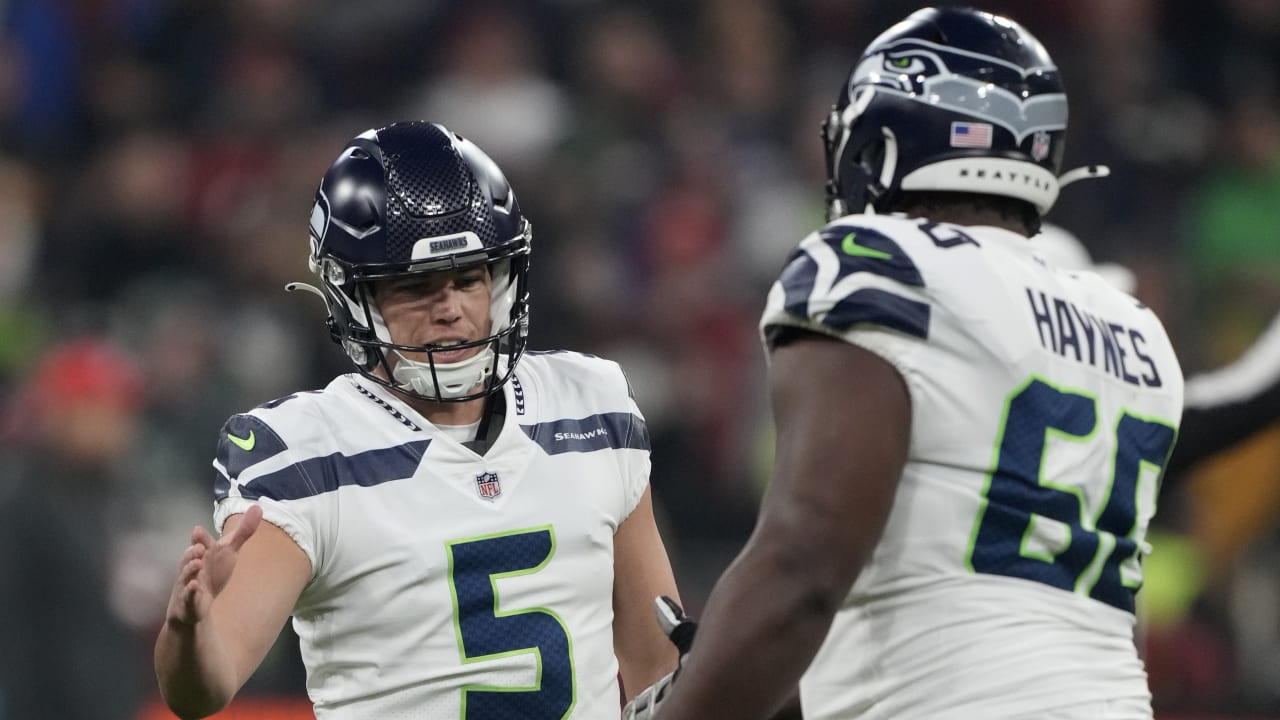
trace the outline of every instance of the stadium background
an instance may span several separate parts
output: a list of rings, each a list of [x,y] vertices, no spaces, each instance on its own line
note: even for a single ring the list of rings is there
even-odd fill
[[[655,499],[686,599],[694,612],[750,529],[771,443],[755,324],[766,290],[789,247],[822,220],[822,164],[818,127],[857,54],[875,33],[920,4],[885,0],[517,1],[291,0],[0,0],[0,589],[0,720],[7,683],[43,681],[52,697],[91,695],[97,720],[171,717],[156,707],[149,651],[190,526],[209,523],[212,449],[224,417],[297,389],[317,387],[347,367],[312,296],[284,294],[284,282],[305,279],[306,224],[316,182],[347,137],[397,119],[438,119],[475,140],[504,166],[534,227],[532,347],[568,347],[616,358],[627,369],[653,433]],[[991,0],[982,7],[1012,14],[1042,39],[1063,71],[1072,102],[1066,166],[1106,162],[1114,177],[1069,188],[1049,218],[1080,236],[1098,259],[1124,263],[1138,275],[1138,294],[1164,317],[1189,373],[1238,357],[1280,307],[1280,3],[1273,0]],[[1168,484],[1148,569],[1143,642],[1161,718],[1280,717],[1280,532],[1280,431],[1274,430]],[[307,717],[294,638],[287,632],[225,718]]]

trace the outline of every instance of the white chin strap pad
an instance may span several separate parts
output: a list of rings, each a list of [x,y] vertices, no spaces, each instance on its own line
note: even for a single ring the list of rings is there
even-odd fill
[[[439,380],[439,388],[434,381],[430,363],[409,359],[397,350],[392,351],[397,358],[392,374],[394,380],[401,388],[425,397],[454,398],[466,395],[491,375],[494,369],[494,353],[491,347],[486,346],[474,356],[455,363],[435,363],[435,378]]]

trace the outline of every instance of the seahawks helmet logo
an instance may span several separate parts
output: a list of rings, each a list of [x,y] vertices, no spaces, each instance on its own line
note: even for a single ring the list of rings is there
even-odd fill
[[[1032,133],[1065,130],[1067,123],[1067,97],[1061,92],[1031,94],[1025,98],[1007,88],[1026,87],[1029,77],[1057,72],[1054,66],[1025,68],[1001,58],[944,46],[917,39],[902,39],[885,45],[862,60],[849,80],[850,108],[864,108],[872,92],[895,95],[936,108],[965,114],[1008,130],[1019,144]]]

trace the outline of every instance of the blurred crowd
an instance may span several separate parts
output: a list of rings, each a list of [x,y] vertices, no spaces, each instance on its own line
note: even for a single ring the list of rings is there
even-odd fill
[[[130,720],[155,696],[149,652],[190,527],[210,523],[213,443],[225,417],[346,371],[346,359],[327,337],[320,302],[282,287],[306,277],[307,221],[317,181],[349,136],[400,119],[435,119],[473,139],[504,167],[534,228],[532,348],[572,347],[617,359],[627,371],[652,432],[655,500],[687,603],[694,612],[751,528],[772,445],[755,324],[767,290],[791,246],[822,221],[824,172],[818,128],[856,57],[873,35],[923,3],[891,0],[4,0],[0,2],[0,631],[0,720],[44,717]],[[1066,166],[1108,163],[1113,177],[1068,188],[1049,219],[1078,235],[1096,258],[1129,266],[1139,296],[1165,319],[1188,372],[1220,366],[1241,354],[1280,308],[1280,1],[1259,0],[992,0],[978,6],[1012,15],[1042,39],[1062,70],[1072,101]],[[1142,623],[1157,708],[1164,715],[1280,716],[1280,437],[1276,428],[1168,483],[1158,518]],[[299,662],[288,631],[245,693],[277,696],[303,693]]]

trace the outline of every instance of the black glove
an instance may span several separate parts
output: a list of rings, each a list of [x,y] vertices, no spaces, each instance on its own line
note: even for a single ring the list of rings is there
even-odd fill
[[[696,633],[697,623],[685,615],[680,605],[666,595],[655,598],[655,607],[658,623],[679,652],[679,661],[676,669],[637,695],[624,708],[622,716],[623,720],[652,720],[671,688],[690,650]]]

